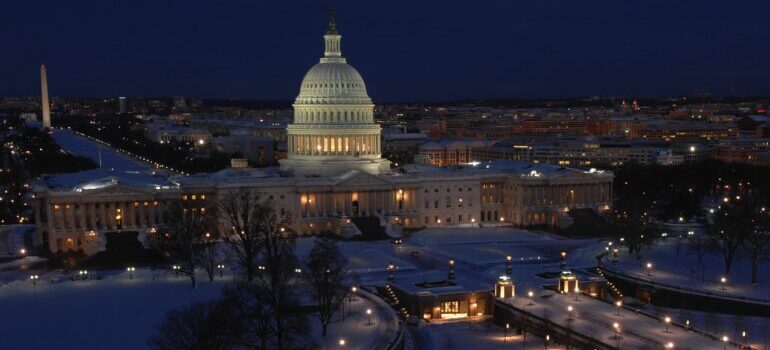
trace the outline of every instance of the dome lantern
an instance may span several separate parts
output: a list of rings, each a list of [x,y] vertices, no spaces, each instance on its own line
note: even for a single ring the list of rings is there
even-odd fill
[[[334,9],[330,7],[329,14],[329,19],[327,31],[324,36],[325,46],[324,57],[320,59],[322,63],[335,62],[345,63],[345,59],[342,57],[340,44],[341,36],[336,27],[336,15]]]

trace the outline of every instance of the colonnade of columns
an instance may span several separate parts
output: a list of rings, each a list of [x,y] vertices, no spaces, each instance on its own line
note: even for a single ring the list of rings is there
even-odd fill
[[[71,204],[52,204],[46,207],[49,220],[53,228],[58,231],[95,230],[108,230],[146,228],[156,226],[161,221],[161,214],[165,209],[165,204],[157,201],[149,201],[133,202],[117,201],[115,202],[107,202]]]
[[[346,155],[379,155],[381,147],[379,134],[361,135],[339,135],[335,136],[323,135],[295,135],[288,136],[288,148],[291,155],[318,155],[323,156]]]
[[[373,215],[377,213],[388,213],[417,211],[414,189],[380,189],[374,190],[351,192],[305,192],[300,194],[300,212],[302,217],[323,217],[333,215],[344,215],[348,216],[363,215]]]

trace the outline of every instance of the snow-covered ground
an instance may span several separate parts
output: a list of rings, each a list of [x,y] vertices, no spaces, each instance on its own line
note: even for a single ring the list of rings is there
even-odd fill
[[[724,274],[724,263],[717,251],[707,251],[703,257],[702,263],[698,263],[697,255],[688,249],[686,240],[682,239],[677,243],[677,238],[670,238],[665,240],[656,242],[653,246],[642,250],[643,256],[642,260],[637,260],[635,254],[629,254],[623,249],[619,249],[619,263],[608,263],[607,267],[621,270],[636,277],[671,286],[731,297],[741,297],[759,299],[770,303],[770,261],[763,262],[760,266],[758,275],[759,279],[758,284],[754,285],[750,284],[751,268],[749,262],[744,259],[736,260],[728,276]],[[722,276],[726,278],[725,283],[721,282]],[[647,269],[648,261],[652,267]],[[677,245],[679,252],[677,255]]]
[[[107,273],[104,279],[95,281],[31,284],[28,280],[11,282],[0,287],[0,340],[19,349],[67,348],[71,345],[84,349],[101,348],[108,339],[115,349],[143,349],[147,338],[153,334],[167,311],[197,301],[209,300],[219,296],[224,285],[233,281],[230,273],[211,284],[202,277],[199,288],[191,289],[188,279],[157,275],[154,281],[151,272],[142,270],[131,280],[125,272]],[[504,259],[509,253],[513,258],[513,277],[519,293],[526,290],[540,291],[542,285],[556,280],[536,276],[543,272],[559,271],[559,253],[563,248],[568,250],[567,265],[575,269],[594,265],[596,255],[603,251],[605,243],[595,239],[566,239],[553,235],[508,228],[447,228],[420,231],[404,239],[404,244],[396,245],[388,241],[341,241],[340,246],[361,284],[382,283],[386,277],[385,268],[390,261],[398,266],[397,279],[434,271],[446,271],[449,257],[455,257],[457,273],[474,282],[492,284],[505,268]],[[526,348],[520,335],[504,337],[503,329],[493,325],[487,328],[484,322],[464,323],[434,323],[417,331],[414,343],[429,349],[501,349],[508,348],[543,349],[543,340],[528,336]],[[346,341],[345,349],[369,349],[378,345],[398,327],[379,318],[390,309],[359,297],[352,304],[352,314],[342,322],[338,314],[326,338],[320,338],[320,328],[316,319],[310,318],[313,335],[323,349],[338,349],[340,338]],[[678,259],[673,244],[670,239],[645,252],[645,261],[652,260],[654,264],[653,276],[662,277],[663,270],[690,278],[686,261],[695,257],[682,248]],[[662,325],[658,319],[632,318],[629,312],[623,326],[630,330],[641,330],[645,337],[667,337],[684,345],[691,341],[688,334],[661,332]],[[590,324],[597,332],[596,319],[607,321],[612,319],[615,309],[609,305],[583,297],[583,306],[591,303],[590,312],[584,311],[575,323],[579,327],[581,323]],[[753,335],[762,334],[766,319],[756,318],[746,320],[746,330]],[[304,237],[297,240],[297,253],[301,259],[311,249],[314,238]],[[636,260],[621,251],[621,262],[617,264],[632,272],[640,266]],[[729,280],[739,285],[742,273],[748,278],[748,265],[739,262]],[[692,313],[693,327],[702,328],[711,315]],[[709,256],[706,261],[717,270],[721,266],[717,256]],[[368,307],[374,310],[373,326],[369,324],[364,312]],[[663,310],[669,314],[678,322],[679,310]],[[715,343],[700,339],[692,342],[709,347]],[[728,325],[731,316],[722,316],[722,325]],[[556,304],[561,295],[548,300]],[[3,272],[0,277],[8,276],[15,272]],[[552,306],[560,311],[563,305]],[[646,276],[645,270],[635,272]],[[634,342],[630,336],[623,341]],[[761,339],[752,340],[756,345]],[[731,284],[728,288],[739,288]]]
[[[217,277],[214,282],[210,282],[200,273],[199,287],[192,289],[188,278],[175,276],[170,273],[154,273],[148,270],[137,270],[131,279],[127,272],[117,272],[105,273],[102,280],[68,281],[57,283],[47,282],[51,274],[47,274],[35,286],[28,280],[19,280],[0,287],[0,349],[103,349],[107,346],[112,349],[144,349],[148,338],[155,334],[167,311],[187,305],[194,302],[212,300],[219,297],[224,286],[232,282],[232,276]],[[308,316],[313,336],[323,349],[339,349],[339,339],[346,339],[345,349],[374,349],[382,342],[390,338],[398,323],[393,316],[388,323],[385,317],[392,311],[367,299],[358,296],[344,306],[350,315],[343,323],[339,314],[330,326],[328,337],[320,338],[320,326],[315,315]],[[373,316],[371,325],[365,313],[366,309],[373,309]]]
[[[98,164],[100,160],[103,168],[111,169],[122,172],[129,171],[137,171],[141,172],[154,169],[150,163],[141,161],[126,154],[121,153],[108,145],[82,135],[77,134],[71,130],[67,129],[55,129],[53,133],[54,140],[61,146],[63,150],[75,155],[89,158]]]
[[[198,288],[192,289],[188,278],[159,277],[153,282],[151,271],[135,271],[133,280],[124,272],[107,275],[101,280],[71,281],[54,284],[41,281],[34,285],[28,281],[17,281],[0,287],[0,337],[4,348],[15,349],[64,349],[68,348],[89,349],[102,349],[108,346],[113,349],[143,349],[147,338],[154,334],[167,311],[193,302],[210,300],[219,297],[226,280],[218,280],[213,283],[201,282]]]
[[[452,322],[441,324],[434,324],[421,328],[417,333],[419,338],[416,342],[426,349],[445,350],[463,350],[474,349],[495,350],[512,349],[535,350],[561,350],[565,347],[551,344],[544,348],[545,343],[543,339],[527,334],[526,339],[521,335],[515,335],[511,332],[506,332],[505,329],[486,322]]]
[[[628,310],[622,310],[619,314],[617,308],[613,305],[582,295],[574,299],[572,295],[568,295],[549,293],[542,297],[536,296],[531,303],[529,298],[508,298],[505,302],[527,311],[533,314],[572,329],[584,335],[601,340],[607,344],[614,345],[621,349],[647,349],[662,348],[669,342],[673,343],[677,349],[714,349],[718,348],[733,349],[738,348],[730,344],[725,344],[719,340],[710,338],[674,325],[668,325],[664,322],[664,318],[654,318],[635,313]],[[614,326],[617,322],[619,331],[616,335]]]

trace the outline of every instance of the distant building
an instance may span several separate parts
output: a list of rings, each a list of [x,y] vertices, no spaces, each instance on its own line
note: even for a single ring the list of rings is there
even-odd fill
[[[662,165],[667,166],[680,164],[685,161],[685,156],[676,152],[670,145],[620,140],[615,141],[583,140],[573,138],[548,142],[544,141],[537,142],[501,141],[487,147],[477,147],[472,149],[472,159],[479,161],[502,160],[516,160],[565,166],[600,167],[617,167],[632,163],[643,165]]]
[[[474,140],[470,141],[462,140],[445,140],[441,141],[429,141],[423,144],[418,147],[418,155],[415,159],[415,162],[439,167],[452,166],[456,166],[470,163],[474,161],[471,150],[474,148],[484,147],[488,143],[482,140]]]
[[[127,105],[127,101],[126,97],[121,97],[123,96],[119,97],[118,98],[119,113],[121,114],[123,114],[127,113],[128,110]]]

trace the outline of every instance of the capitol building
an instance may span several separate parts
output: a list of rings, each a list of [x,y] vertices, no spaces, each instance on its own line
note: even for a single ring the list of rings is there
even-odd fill
[[[163,225],[163,213],[176,202],[185,201],[185,206],[205,210],[217,205],[218,198],[235,191],[249,191],[274,208],[279,215],[290,217],[294,230],[303,235],[331,232],[348,237],[362,233],[356,222],[377,222],[388,233],[412,229],[440,227],[466,227],[469,235],[474,233],[473,227],[511,225],[524,227],[534,225],[557,227],[569,222],[568,211],[575,209],[608,210],[612,200],[612,173],[593,169],[584,170],[514,161],[491,162],[454,168],[440,168],[414,164],[395,170],[381,154],[381,128],[373,119],[374,107],[361,74],[348,63],[341,50],[341,36],[332,17],[323,38],[325,45],[322,57],[305,75],[294,103],[294,120],[288,127],[288,156],[277,167],[260,169],[236,166],[214,173],[172,176],[153,172],[123,172],[102,168],[68,174],[44,175],[33,186],[38,243],[54,251],[82,251],[89,255],[105,249],[105,232],[137,232],[140,238]]]

